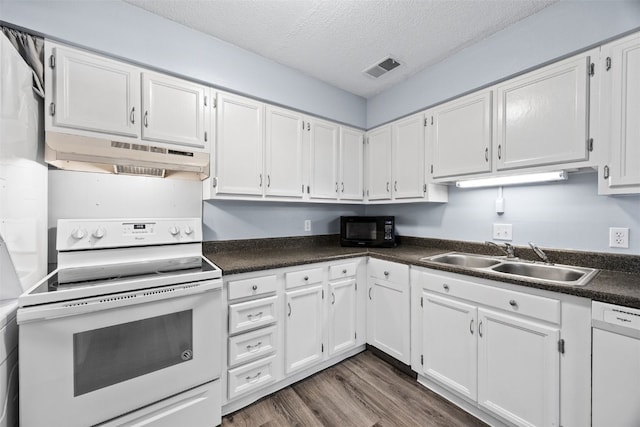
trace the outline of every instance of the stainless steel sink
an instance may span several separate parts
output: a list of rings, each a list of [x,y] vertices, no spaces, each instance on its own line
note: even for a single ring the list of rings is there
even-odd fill
[[[589,268],[563,265],[557,265],[513,259],[455,252],[423,258],[421,260],[453,265],[476,270],[481,270],[498,275],[533,279],[555,284],[577,286],[584,286],[597,274],[598,270]]]
[[[501,262],[493,258],[461,253],[450,253],[448,254],[440,255],[433,257],[427,257],[420,260],[428,260],[436,262],[472,268],[484,268],[493,266]]]
[[[518,262],[508,262],[496,266],[492,268],[493,271],[545,280],[557,282],[575,282],[575,285],[591,273],[595,273],[595,270],[586,268],[551,265],[547,265]]]

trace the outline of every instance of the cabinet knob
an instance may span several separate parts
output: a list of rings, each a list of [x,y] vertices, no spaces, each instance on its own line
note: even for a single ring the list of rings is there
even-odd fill
[[[343,274],[347,274],[347,269],[343,269],[342,272]]]
[[[308,281],[309,279],[309,277],[308,276],[304,276],[304,281]]]
[[[258,289],[258,286],[254,284],[252,287],[252,290],[255,291]]]
[[[448,284],[444,283],[446,284],[443,284],[443,287],[445,291],[449,291],[449,289],[450,289]]]
[[[517,305],[517,301],[512,299],[512,300],[509,301],[509,304],[513,307],[517,307],[518,303]]]
[[[388,277],[389,275],[389,271],[384,271],[384,273],[383,273],[385,277]]]

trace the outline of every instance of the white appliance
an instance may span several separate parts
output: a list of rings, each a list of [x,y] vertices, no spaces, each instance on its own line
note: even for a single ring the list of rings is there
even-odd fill
[[[221,423],[220,380],[221,364],[221,270],[202,257],[202,226],[199,218],[179,219],[59,220],[57,226],[58,268],[20,297],[17,318],[20,347],[20,414],[22,426],[85,426],[98,424],[108,426],[215,426]]]
[[[7,246],[0,234],[0,427],[13,427],[18,425],[18,329],[16,323],[17,298],[23,290],[11,260]]]
[[[640,427],[640,310],[594,301],[592,305],[593,348],[592,355],[592,427]]]

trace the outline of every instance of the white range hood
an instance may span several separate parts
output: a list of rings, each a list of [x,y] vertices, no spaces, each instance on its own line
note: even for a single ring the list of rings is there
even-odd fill
[[[155,145],[136,142],[132,143],[53,132],[46,132],[45,155],[45,161],[50,164],[61,169],[79,171],[150,176],[168,178],[203,180],[209,176],[209,153],[193,152],[182,146],[174,148],[166,145]]]

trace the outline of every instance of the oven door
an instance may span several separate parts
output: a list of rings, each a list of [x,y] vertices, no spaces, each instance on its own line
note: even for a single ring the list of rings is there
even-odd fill
[[[22,426],[86,426],[105,421],[190,389],[217,378],[220,374],[221,294],[221,279],[177,285],[19,309],[18,314],[20,349],[20,417]]]

